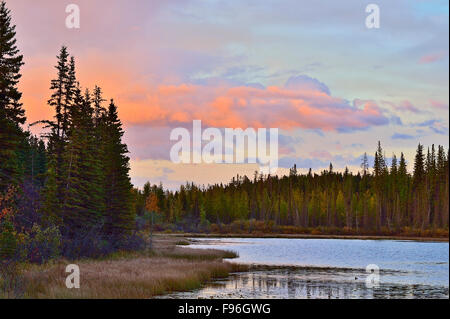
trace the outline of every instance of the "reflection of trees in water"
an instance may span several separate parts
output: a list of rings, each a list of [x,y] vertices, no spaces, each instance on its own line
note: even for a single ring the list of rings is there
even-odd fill
[[[282,273],[273,274],[261,272],[238,274],[232,277],[228,283],[223,287],[225,290],[230,289],[255,297],[264,297],[287,298],[291,299],[300,298],[319,298],[338,299],[361,298],[365,299],[378,298],[442,298],[448,296],[448,288],[419,285],[405,285],[381,284],[379,288],[367,288],[365,284],[364,277],[359,277],[363,280],[355,281],[358,277],[354,276],[348,276],[347,280],[339,281],[326,279],[325,273],[322,280],[305,278],[292,272],[287,271]],[[354,282],[349,281],[349,278],[356,278]]]
[[[271,298],[294,299],[299,298],[345,299],[356,298],[361,299],[384,298],[449,298],[449,288],[422,285],[390,284],[381,282],[379,288],[367,288],[365,284],[365,273],[357,270],[328,270],[299,269],[295,270],[289,269],[272,270],[256,271],[231,275],[227,280],[212,282],[202,289],[190,292],[176,293],[164,297],[168,298],[240,298]]]

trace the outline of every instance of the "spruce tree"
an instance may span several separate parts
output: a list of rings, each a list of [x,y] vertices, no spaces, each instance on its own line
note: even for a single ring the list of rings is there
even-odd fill
[[[423,147],[424,146],[419,143],[416,153],[414,165],[413,184],[414,188],[422,187],[425,175],[425,157],[423,153]]]
[[[48,139],[48,162],[49,168],[47,172],[46,181],[43,193],[45,197],[43,208],[44,219],[57,220],[60,224],[63,220],[63,203],[65,188],[67,185],[67,171],[63,171],[67,167],[64,162],[64,155],[67,139],[67,132],[69,125],[69,111],[74,102],[75,86],[76,82],[75,67],[75,62],[73,58],[70,58],[67,48],[63,46],[57,58],[57,64],[55,67],[57,71],[57,77],[51,81],[50,88],[52,92],[48,105],[54,108],[55,112],[54,120],[48,121],[42,121],[51,132],[46,136]],[[48,219],[44,216],[48,214]]]
[[[95,86],[93,94],[94,115],[94,121],[97,126],[103,116],[106,112],[106,110],[103,106],[102,103],[106,101],[103,97],[103,93],[100,87],[96,86]]]
[[[132,187],[129,175],[129,158],[126,154],[128,153],[127,145],[122,142],[123,133],[122,124],[118,116],[117,108],[112,99],[105,118],[105,135],[103,138],[105,145],[105,160],[103,169],[105,174],[105,196],[106,200],[105,211],[105,233],[110,236],[120,238],[128,233],[132,230],[134,222],[134,215],[131,204],[131,193]]]
[[[76,235],[82,235],[96,227],[100,229],[103,210],[103,198],[98,195],[103,185],[99,183],[99,176],[100,172],[99,165],[94,152],[96,147],[94,134],[93,111],[90,93],[87,89],[83,97],[79,85],[75,88],[74,103],[70,108],[68,114],[68,120],[67,141],[63,157],[64,167],[63,171],[67,174],[64,179],[64,194],[63,211],[66,234],[72,237]]]
[[[395,177],[397,175],[398,171],[397,162],[397,158],[395,154],[393,154],[391,165],[391,167],[390,172],[393,177]]]
[[[6,8],[6,4],[3,0],[0,4],[0,106],[4,113],[3,115],[8,119],[15,123],[24,124],[25,120],[25,113],[20,102],[22,94],[18,89],[18,84],[21,77],[20,70],[23,64],[23,56],[19,54],[19,50],[16,44],[16,36],[15,25],[13,25],[11,21],[10,10]]]
[[[3,0],[0,4],[0,192],[6,190],[7,186],[12,183],[15,184],[19,183],[21,179],[20,165],[17,152],[19,151],[21,142],[25,139],[20,125],[25,123],[25,113],[20,102],[22,94],[18,89],[18,84],[21,77],[20,71],[21,67],[24,63],[16,44],[16,36],[15,25],[12,24],[10,10],[6,8],[6,4]]]
[[[405,177],[406,177],[407,173],[407,164],[403,153],[402,151],[400,159],[398,172],[400,176]]]

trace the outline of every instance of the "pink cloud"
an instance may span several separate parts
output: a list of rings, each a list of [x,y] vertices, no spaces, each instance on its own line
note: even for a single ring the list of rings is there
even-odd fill
[[[310,153],[310,156],[314,158],[318,158],[323,159],[330,160],[334,157],[328,151],[322,150],[320,151],[314,151]]]
[[[420,64],[426,64],[436,62],[441,60],[445,58],[448,54],[447,52],[441,51],[442,52],[433,53],[422,56],[419,61]]]
[[[409,101],[406,100],[394,107],[398,110],[403,111],[407,111],[415,113],[419,113],[422,111],[416,107]]]
[[[373,101],[359,101],[351,105],[343,99],[333,97],[317,89],[295,90],[272,86],[265,88],[217,86],[210,86],[187,84],[165,86],[163,85],[148,89],[146,93],[140,92],[142,99],[129,100],[125,95],[121,102],[121,116],[126,123],[134,124],[160,126],[188,125],[195,119],[201,119],[205,125],[217,127],[278,127],[284,129],[304,128],[331,131],[342,129],[362,129],[375,125],[384,125],[388,121],[378,106]]]
[[[119,107],[119,114],[126,125],[142,125],[171,127],[178,126],[190,126],[195,118],[202,120],[205,126],[220,127],[275,127],[283,129],[293,129],[297,128],[316,129],[327,131],[365,129],[369,127],[388,124],[388,120],[381,109],[374,101],[364,100],[356,100],[350,103],[344,99],[332,96],[320,86],[275,86],[263,87],[235,86],[224,83],[205,84],[203,85],[173,81],[170,85],[170,79],[160,81],[140,75],[135,69],[128,67],[134,63],[122,58],[123,64],[115,64],[111,62],[121,57],[114,54],[100,59],[97,51],[93,50],[79,60],[78,76],[83,86],[92,88],[97,84],[101,85],[105,93],[105,98],[114,97]],[[49,118],[53,111],[45,104],[49,94],[48,85],[55,72],[51,67],[54,63],[53,59],[44,58],[26,66],[21,87],[24,92],[24,102],[30,122]]]
[[[439,109],[448,110],[449,106],[448,107],[448,103],[444,103],[439,101],[434,100],[430,100],[430,103],[433,108]]]

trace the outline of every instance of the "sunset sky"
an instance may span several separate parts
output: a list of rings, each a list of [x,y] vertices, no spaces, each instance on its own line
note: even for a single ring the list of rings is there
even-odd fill
[[[77,60],[78,77],[83,87],[101,86],[107,98],[115,98],[126,131],[125,140],[130,149],[132,182],[139,187],[147,180],[173,188],[189,180],[202,184],[228,181],[237,174],[253,175],[256,165],[196,164],[172,164],[168,152],[174,143],[169,140],[170,131],[177,126],[190,127],[195,119],[202,120],[204,127],[276,127],[280,129],[280,175],[295,163],[302,173],[310,167],[317,171],[329,166],[330,160],[338,171],[347,165],[356,173],[364,152],[374,155],[377,141],[381,140],[388,158],[403,151],[411,162],[418,143],[448,145],[449,131],[449,54],[448,31],[449,12],[448,1],[377,0],[369,1],[227,0],[153,0],[67,0],[6,0],[17,28],[18,45],[25,58],[22,81],[23,101],[29,122],[50,118],[54,112],[46,103],[50,94],[50,81],[55,75],[56,56],[61,46],[66,45]],[[78,4],[81,11],[81,29],[67,29],[65,7],[71,3]],[[367,29],[365,23],[366,5],[374,2],[380,6],[380,29]]]

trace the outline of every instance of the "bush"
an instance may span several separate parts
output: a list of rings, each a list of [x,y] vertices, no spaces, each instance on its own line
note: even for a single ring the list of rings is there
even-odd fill
[[[30,232],[24,234],[22,241],[23,249],[23,254],[27,260],[33,263],[41,264],[53,259],[57,258],[61,255],[62,241],[61,235],[58,227],[53,226],[43,229],[38,225],[34,224]]]
[[[62,241],[63,245],[62,252],[63,256],[72,260],[83,258],[101,258],[120,250],[131,251],[145,250],[147,244],[145,232],[134,232],[130,234],[105,235],[100,229],[94,228],[89,231],[77,234],[76,237],[64,237]]]
[[[137,231],[138,230],[144,230],[146,227],[148,223],[147,219],[143,216],[136,216],[135,221]]]
[[[8,220],[4,220],[0,225],[0,260],[7,260],[11,259],[16,256],[17,248],[17,242],[16,233],[14,229],[14,225]]]
[[[117,248],[120,249],[130,251],[135,251],[144,250],[146,247],[147,243],[146,239],[146,235],[143,233],[140,233],[136,232],[132,234],[123,238],[123,239],[118,242],[118,244]]]
[[[93,230],[92,231],[80,233],[75,237],[64,237],[63,240],[62,251],[62,255],[67,258],[72,260],[82,258],[92,258],[103,257],[115,251],[115,247],[114,242],[117,240],[114,238],[107,238],[103,237],[101,233],[97,231]]]

